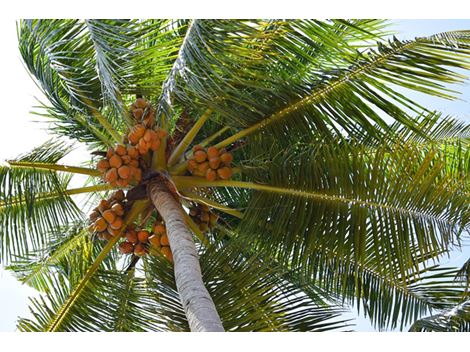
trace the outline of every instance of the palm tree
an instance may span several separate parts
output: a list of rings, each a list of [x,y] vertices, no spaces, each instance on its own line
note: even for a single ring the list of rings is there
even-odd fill
[[[454,31],[408,41],[387,40],[387,22],[375,20],[23,20],[18,23],[19,48],[25,65],[49,100],[36,111],[46,122],[53,139],[0,168],[0,260],[24,283],[42,292],[40,298],[31,300],[31,317],[18,320],[21,331],[320,331],[350,329],[350,321],[341,315],[352,307],[364,313],[378,330],[411,326],[413,330],[469,330],[468,265],[460,269],[439,265],[445,256],[464,246],[469,226],[469,124],[427,109],[407,96],[411,90],[450,100],[458,97],[449,85],[465,81],[462,71],[470,68],[470,31]],[[78,142],[88,147],[89,162],[72,166],[60,162]],[[76,174],[89,176],[83,186],[73,189],[69,183]]]

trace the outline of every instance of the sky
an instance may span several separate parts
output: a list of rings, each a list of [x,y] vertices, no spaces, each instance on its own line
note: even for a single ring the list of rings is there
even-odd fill
[[[11,20],[10,25],[4,27],[2,34],[4,68],[7,67],[8,72],[3,73],[9,77],[8,93],[1,95],[8,98],[0,120],[0,131],[8,131],[8,133],[2,133],[0,140],[0,162],[13,158],[20,154],[28,151],[46,141],[50,138],[37,121],[38,118],[30,114],[33,105],[37,105],[36,98],[45,101],[44,97],[28,75],[21,62],[17,47],[15,22]],[[34,290],[17,282],[8,272],[0,267],[0,331],[15,331],[16,320],[18,316],[24,316],[28,314],[28,297],[35,294]],[[470,20],[393,20],[391,28],[399,32],[395,35],[400,39],[411,39],[417,36],[424,36],[456,29],[470,29]],[[458,88],[462,93],[460,101],[450,101],[416,95],[416,98],[426,106],[458,117],[470,122],[470,87],[468,82]],[[78,149],[70,155],[64,163],[77,164],[87,157],[83,149]],[[470,248],[462,254],[456,252],[449,264],[460,265],[470,256]],[[373,329],[366,319],[358,318],[355,329],[365,331]],[[352,318],[356,314],[351,314]]]

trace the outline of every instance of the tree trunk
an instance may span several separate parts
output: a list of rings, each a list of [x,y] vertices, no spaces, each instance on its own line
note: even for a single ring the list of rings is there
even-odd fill
[[[174,270],[177,289],[188,320],[191,331],[195,332],[224,331],[223,327],[213,301],[203,283],[199,261],[192,235],[184,219],[182,212],[183,210],[180,204],[175,198],[166,185],[160,178],[149,183],[148,188],[149,195],[153,203],[165,222],[174,262]]]

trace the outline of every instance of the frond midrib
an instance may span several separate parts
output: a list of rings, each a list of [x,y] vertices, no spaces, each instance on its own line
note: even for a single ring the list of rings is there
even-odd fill
[[[249,127],[216,144],[215,147],[220,149],[246,136],[266,127],[267,126],[285,117],[294,111],[295,111],[308,104],[318,100],[328,93],[339,87],[346,82],[369,69],[382,63],[392,56],[416,44],[421,43],[418,39],[414,41],[411,41],[393,49],[389,52],[381,55],[364,65],[358,67],[354,70],[337,79],[334,80],[317,91],[313,91],[311,95],[307,96],[288,106],[283,108]]]
[[[114,246],[121,238],[120,234],[115,236],[109,241],[96,258],[76,287],[73,290],[62,306],[59,309],[53,318],[45,328],[47,332],[57,331],[68,312],[70,308],[77,300],[84,291],[84,289],[98,269],[101,264]],[[148,201],[137,201],[133,206],[133,207],[126,217],[124,222],[124,226],[121,228],[120,232],[124,231],[125,227],[130,223],[135,220],[138,214],[146,208],[148,204]]]
[[[65,195],[75,195],[85,193],[97,192],[106,191],[114,188],[108,184],[100,184],[98,185],[81,187],[77,188],[64,190],[63,192],[52,192],[36,195],[35,200],[36,202],[43,201],[51,199]],[[13,198],[9,201],[5,202],[0,202],[0,210],[5,207],[20,206],[28,200],[23,196],[21,197],[17,197]]]
[[[456,225],[436,216],[420,211],[412,210],[401,207],[353,198],[349,198],[322,193],[315,192],[283,187],[279,187],[243,181],[234,181],[230,180],[226,181],[221,180],[215,181],[208,181],[204,178],[183,176],[173,176],[176,185],[182,188],[195,187],[226,187],[243,188],[281,194],[309,199],[334,202],[344,204],[350,204],[362,206],[379,210],[383,210],[413,217],[420,219],[424,219],[441,223],[450,226]]]
[[[24,283],[28,284],[31,279],[38,274],[45,271],[48,267],[57,263],[61,259],[65,257],[69,253],[66,253],[70,251],[77,247],[81,242],[88,232],[84,228],[78,235],[74,237],[70,240],[65,243],[57,249],[48,257],[39,264],[35,269],[31,271],[32,272],[20,280]]]
[[[92,176],[101,176],[101,174],[98,170],[89,168],[81,167],[51,163],[25,161],[24,161],[9,160],[8,163],[11,168],[15,168],[36,169],[42,170],[61,171],[71,173],[87,175]]]

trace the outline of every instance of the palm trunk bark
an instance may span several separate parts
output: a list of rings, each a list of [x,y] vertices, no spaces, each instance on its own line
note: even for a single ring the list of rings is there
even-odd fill
[[[188,320],[191,331],[196,332],[217,332],[224,331],[221,321],[211,297],[203,284],[201,271],[197,253],[191,232],[185,222],[181,205],[174,197],[165,183],[158,179],[149,183],[148,190],[149,195],[153,203],[165,222],[166,226],[171,250],[173,255],[175,279],[178,292]]]

